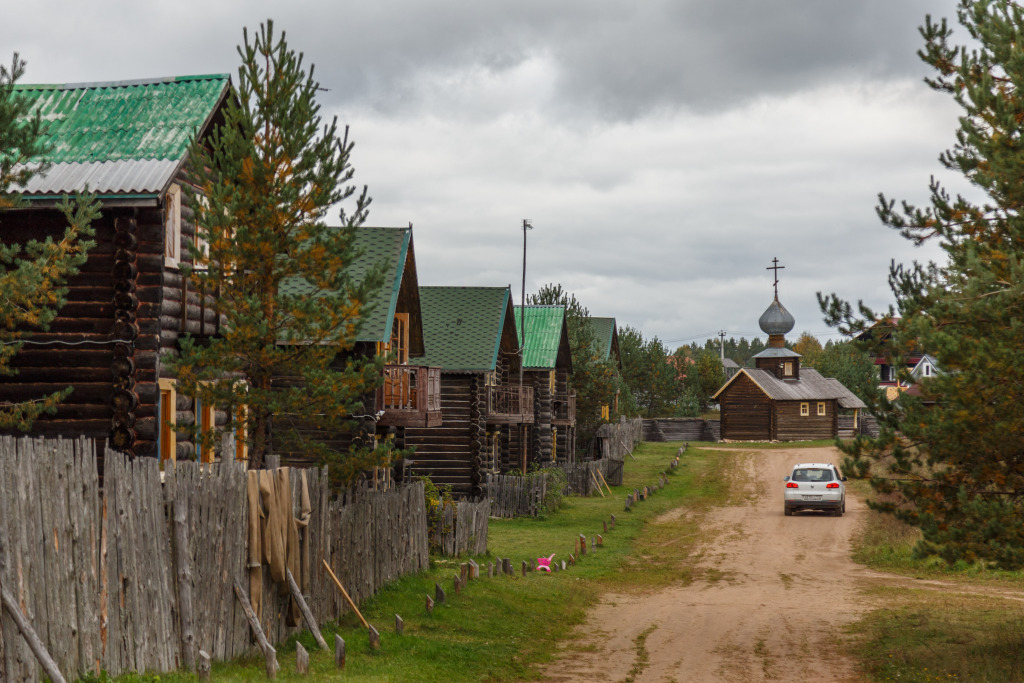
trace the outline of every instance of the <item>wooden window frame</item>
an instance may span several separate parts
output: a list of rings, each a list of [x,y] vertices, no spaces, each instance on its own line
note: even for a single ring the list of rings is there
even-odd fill
[[[164,267],[179,268],[181,256],[181,189],[179,185],[171,184],[164,197],[163,217],[164,237]]]
[[[794,376],[794,365],[792,361],[788,361],[783,363],[783,376],[788,377]]]
[[[213,435],[216,429],[216,405],[202,401],[197,391],[194,407],[196,420],[196,451],[197,459],[202,463],[214,463],[216,448],[212,442],[208,446],[205,442],[207,434]]]
[[[827,416],[827,408],[825,402],[817,402],[817,416]]]
[[[159,394],[158,409],[157,440],[159,461],[164,462],[168,461],[176,462],[176,436],[174,419],[176,419],[176,380],[161,377],[158,381]]]
[[[809,411],[809,402],[800,402],[800,416],[809,416],[810,412]]]
[[[396,355],[395,362],[400,365],[407,365],[409,361],[409,313],[396,313],[393,320],[391,337],[388,344],[389,350],[394,351]]]

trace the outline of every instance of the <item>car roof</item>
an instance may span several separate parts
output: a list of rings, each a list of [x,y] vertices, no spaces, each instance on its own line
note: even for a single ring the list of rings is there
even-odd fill
[[[799,468],[813,467],[822,468],[830,468],[835,469],[834,465],[830,463],[802,463],[794,465],[794,469]]]

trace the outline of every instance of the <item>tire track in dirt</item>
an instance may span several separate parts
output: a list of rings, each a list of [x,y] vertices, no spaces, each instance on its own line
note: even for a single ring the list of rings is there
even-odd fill
[[[867,508],[848,492],[846,515],[837,519],[823,513],[807,512],[790,517],[783,516],[782,480],[796,462],[840,462],[838,450],[827,448],[736,450],[729,502],[710,511],[701,526],[707,542],[695,551],[694,582],[652,592],[607,594],[586,621],[562,647],[558,660],[546,669],[542,681],[723,681],[727,682],[811,680],[861,681],[854,662],[841,656],[842,627],[857,620],[865,609],[856,588],[869,572],[850,559],[850,543]],[[683,508],[664,515],[656,523],[680,525],[687,512]]]

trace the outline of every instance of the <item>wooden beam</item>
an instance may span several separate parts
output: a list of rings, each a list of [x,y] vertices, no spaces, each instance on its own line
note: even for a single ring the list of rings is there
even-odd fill
[[[0,588],[0,597],[3,605],[14,622],[32,651],[43,670],[53,683],[65,683],[65,679],[61,673],[56,663],[46,649],[43,643],[21,611],[17,603],[5,588]]]
[[[369,625],[361,613],[358,608],[334,573],[324,558],[323,565],[348,603],[356,614],[365,628],[369,629]]]
[[[304,598],[290,570],[286,568],[286,577],[292,597],[296,602],[303,617],[306,623],[313,635],[319,647],[326,652],[329,648],[318,627],[317,623]]]

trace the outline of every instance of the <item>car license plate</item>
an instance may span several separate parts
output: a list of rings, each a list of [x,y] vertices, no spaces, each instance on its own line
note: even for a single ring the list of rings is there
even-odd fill
[[[803,498],[806,501],[819,501],[823,498],[819,495],[804,495]]]

